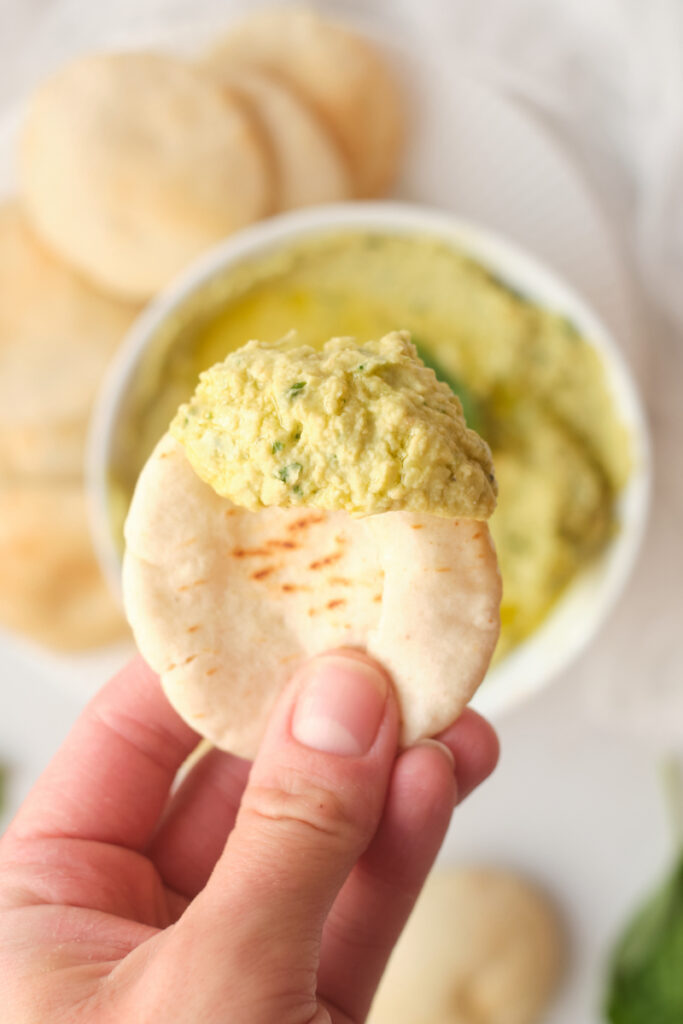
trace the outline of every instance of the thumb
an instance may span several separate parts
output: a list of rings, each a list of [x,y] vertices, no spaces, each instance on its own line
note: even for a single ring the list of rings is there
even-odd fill
[[[260,907],[261,926],[272,930],[285,922],[289,943],[307,943],[320,932],[330,906],[354,864],[372,838],[380,820],[397,745],[398,716],[388,677],[378,664],[356,651],[338,651],[313,659],[298,672],[272,716],[244,794],[235,828],[209,887],[252,908]]]
[[[372,839],[381,817],[397,746],[398,712],[389,679],[381,667],[359,652],[344,649],[318,657],[302,666],[276,705],[245,791],[234,829],[207,885],[178,922],[168,953],[181,951],[184,965],[194,964],[209,1005],[229,994],[230,1004],[248,1008],[253,997],[270,1012],[281,997],[296,997],[314,1000],[321,933],[329,909],[355,863]]]

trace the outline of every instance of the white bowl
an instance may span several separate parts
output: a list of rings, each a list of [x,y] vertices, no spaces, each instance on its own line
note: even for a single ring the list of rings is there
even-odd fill
[[[648,431],[637,389],[617,344],[603,324],[572,288],[517,246],[484,229],[437,210],[395,202],[375,202],[316,207],[269,219],[233,236],[201,258],[152,303],[135,324],[111,368],[95,410],[90,437],[87,472],[94,540],[103,568],[115,587],[119,587],[120,559],[111,528],[108,493],[109,468],[126,397],[143,360],[153,358],[152,347],[172,318],[177,321],[200,289],[210,295],[211,282],[220,280],[229,269],[306,238],[335,231],[379,230],[385,233],[430,235],[468,253],[502,279],[539,304],[566,315],[594,345],[603,362],[616,410],[630,434],[634,462],[629,480],[617,499],[618,532],[599,559],[579,573],[541,626],[491,670],[472,703],[481,712],[494,718],[545,686],[581,652],[597,632],[626,584],[643,536],[649,502],[651,467]]]

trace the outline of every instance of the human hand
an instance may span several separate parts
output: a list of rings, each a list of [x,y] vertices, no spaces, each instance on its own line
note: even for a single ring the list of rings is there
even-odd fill
[[[469,710],[440,737],[397,754],[398,713],[391,687],[380,667],[358,652],[343,651],[312,660],[300,670],[278,702],[254,766],[215,749],[196,764],[175,794],[168,795],[177,770],[199,738],[173,711],[153,674],[140,659],[129,665],[90,703],[0,842],[0,1001],[3,1024],[113,1024],[359,1024],[364,1020],[383,969],[445,835],[453,807],[491,772],[498,756],[496,736],[484,720]]]

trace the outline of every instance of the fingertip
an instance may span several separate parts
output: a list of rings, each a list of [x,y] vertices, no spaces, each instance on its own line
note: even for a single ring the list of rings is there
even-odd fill
[[[494,771],[500,756],[500,743],[496,732],[488,721],[472,709],[466,708],[455,723],[438,735],[437,739],[451,750],[455,761],[455,771],[458,787],[458,802],[462,801]]]

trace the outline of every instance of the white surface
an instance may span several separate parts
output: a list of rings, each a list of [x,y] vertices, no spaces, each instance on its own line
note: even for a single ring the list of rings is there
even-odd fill
[[[626,707],[640,729],[649,714],[652,734],[659,735],[665,718],[670,740],[681,742],[681,715],[663,715],[646,695],[656,693],[660,706],[680,709],[683,666],[678,646],[683,570],[678,524],[682,514],[680,441],[682,368],[665,335],[651,329],[644,346],[656,393],[655,425],[660,431],[660,457],[668,472],[659,476],[654,528],[634,584],[605,632],[569,676],[502,723],[503,763],[493,780],[458,813],[443,856],[512,863],[547,882],[565,906],[576,951],[568,984],[546,1024],[597,1024],[596,998],[605,945],[643,887],[649,886],[666,861],[668,837],[659,802],[653,755],[626,735],[614,735],[588,719],[582,694],[602,692],[603,721],[613,721]],[[490,147],[480,171],[462,137],[462,122],[437,143],[435,163],[422,184],[432,197],[511,235],[541,255],[581,288],[576,269],[598,282],[605,236],[617,282],[624,280],[607,227],[595,210],[616,212],[615,236],[621,245],[648,227],[647,242],[630,255],[647,267],[649,280],[664,281],[658,272],[675,249],[666,230],[676,223],[665,189],[656,187],[658,150],[648,144],[660,111],[656,89],[640,88],[628,72],[635,63],[651,58],[652,78],[673,65],[653,59],[653,32],[641,29],[643,20],[660,21],[673,49],[680,38],[674,19],[667,27],[660,17],[673,3],[636,4],[613,0],[471,2],[467,0],[403,0],[389,5],[410,24],[416,40],[422,30],[432,34],[421,50],[428,62],[446,41],[451,64],[476,59],[493,79],[507,84],[547,116],[555,131],[573,142],[597,181],[607,183],[598,205],[558,149],[549,161],[540,159],[528,137],[540,133],[522,107],[513,116],[527,125],[527,138],[496,148],[497,123],[475,113],[462,119],[480,121],[479,139]],[[11,797],[16,804],[76,714],[76,706],[5,650],[0,657],[0,757],[17,765]],[[0,84],[6,97],[89,34],[106,38],[117,17],[149,23],[142,9],[201,10],[207,3],[122,2],[109,4],[57,3],[53,0],[11,0],[13,31],[0,33],[18,64],[16,39],[27,39],[41,9],[54,13],[25,49],[32,66]],[[585,253],[572,268],[562,264],[562,241],[547,225],[548,212],[567,225]],[[460,171],[439,169],[440,154],[448,150],[461,159]],[[615,26],[638,8],[635,32],[616,31]],[[647,156],[652,171],[649,191],[636,169]],[[594,305],[614,328],[600,298],[586,290]],[[502,192],[486,184],[488,172],[496,171]],[[551,163],[563,165],[562,183],[552,173]],[[617,294],[628,296],[632,283],[617,285]],[[585,197],[581,209],[572,202],[577,190]],[[356,9],[389,7],[357,2]],[[512,171],[526,160],[521,177]],[[463,198],[470,188],[471,209]]]

